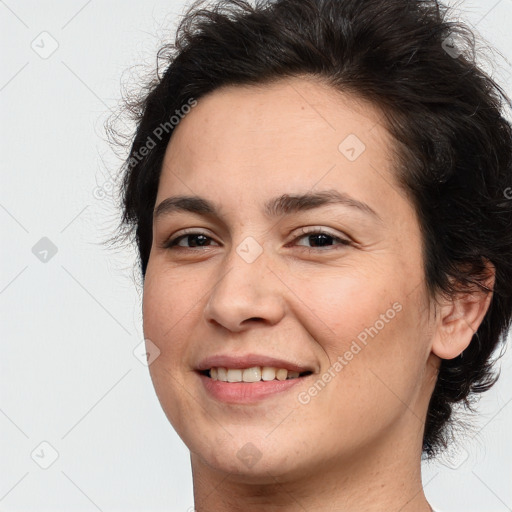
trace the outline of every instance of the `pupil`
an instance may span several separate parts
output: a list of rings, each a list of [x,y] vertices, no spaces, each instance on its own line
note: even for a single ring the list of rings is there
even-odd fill
[[[310,242],[315,239],[319,239],[323,241],[323,242],[327,242],[331,240],[332,238],[331,236],[323,234],[318,234],[314,235],[310,235],[309,240],[311,241]],[[323,243],[321,242],[316,244],[312,243],[313,246],[317,246],[332,245],[329,243]]]
[[[192,237],[192,241],[191,245],[194,246],[201,246],[206,245],[207,239],[208,238],[204,235],[196,235]]]

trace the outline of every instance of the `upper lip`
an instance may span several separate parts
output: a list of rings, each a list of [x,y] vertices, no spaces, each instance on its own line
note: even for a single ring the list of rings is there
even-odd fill
[[[300,373],[308,371],[314,372],[314,368],[309,365],[303,365],[294,363],[286,360],[263,355],[254,354],[238,355],[231,354],[227,355],[218,354],[207,357],[198,364],[196,370],[202,371],[220,367],[236,369],[241,369],[259,366],[263,366],[287,369],[290,371],[295,371]]]

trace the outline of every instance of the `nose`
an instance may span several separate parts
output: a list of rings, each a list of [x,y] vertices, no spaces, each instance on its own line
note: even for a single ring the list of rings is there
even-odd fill
[[[285,302],[279,280],[269,268],[269,262],[264,251],[256,260],[250,263],[246,261],[233,249],[232,253],[225,259],[221,272],[222,276],[213,288],[204,310],[205,317],[208,323],[219,325],[233,332],[239,332],[245,330],[258,323],[265,325],[275,325],[282,319],[285,313]]]

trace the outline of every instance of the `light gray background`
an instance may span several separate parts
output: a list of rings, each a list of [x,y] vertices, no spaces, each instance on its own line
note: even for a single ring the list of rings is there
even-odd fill
[[[0,71],[1,153],[0,224],[2,228],[2,255],[0,281],[1,335],[2,340],[0,413],[1,445],[0,511],[165,511],[187,512],[193,508],[191,473],[187,450],[165,418],[152,387],[148,371],[132,352],[142,342],[141,295],[135,286],[132,272],[134,251],[108,251],[100,244],[114,229],[118,218],[109,191],[110,178],[120,165],[104,140],[103,123],[120,98],[120,78],[130,67],[141,64],[152,70],[160,40],[173,32],[184,1],[34,1],[0,1],[2,64]],[[509,434],[512,424],[512,358],[509,351],[502,360],[502,380],[480,401],[477,437],[465,441],[441,463],[424,465],[424,489],[432,504],[443,512],[503,512],[512,510],[512,445]],[[512,36],[510,30],[512,0],[459,2],[459,10],[504,56],[494,74],[511,95]],[[55,245],[58,252],[43,263],[31,249],[45,236]],[[56,52],[47,55],[57,43]]]

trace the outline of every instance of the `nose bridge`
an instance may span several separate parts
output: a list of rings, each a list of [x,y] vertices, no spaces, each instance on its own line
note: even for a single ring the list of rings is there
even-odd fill
[[[205,308],[205,313],[207,321],[214,321],[233,331],[242,329],[245,321],[257,319],[272,324],[277,323],[283,314],[283,299],[273,277],[267,266],[269,262],[269,253],[252,237],[246,237],[241,243],[231,248],[230,253],[226,255],[221,272],[222,276],[212,290],[207,304]]]

